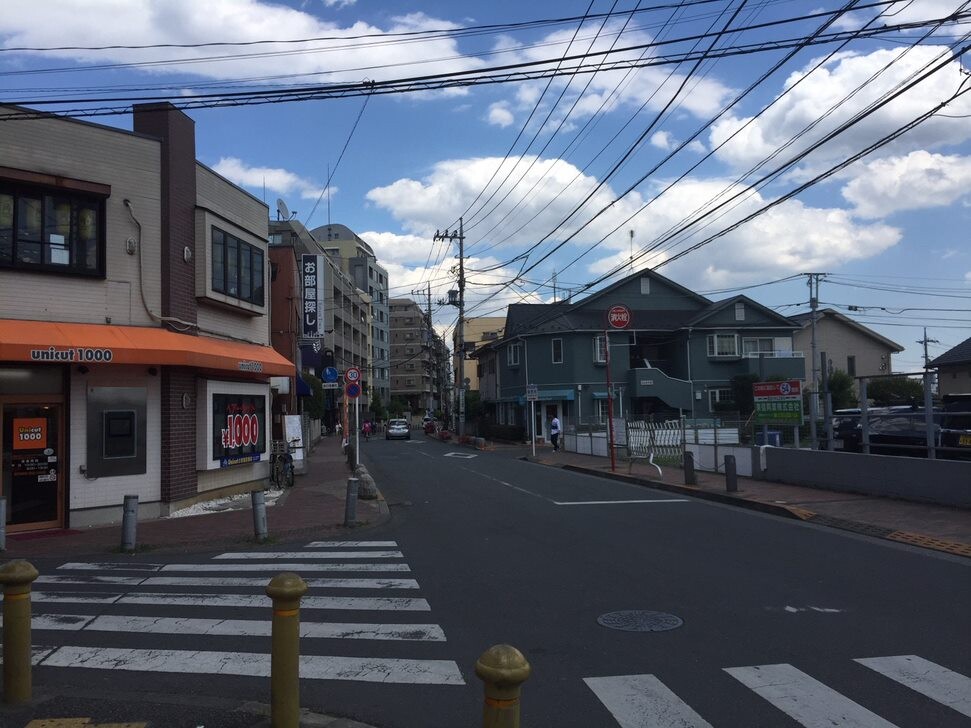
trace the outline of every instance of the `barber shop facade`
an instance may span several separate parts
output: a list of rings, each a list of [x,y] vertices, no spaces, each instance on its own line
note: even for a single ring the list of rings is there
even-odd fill
[[[140,518],[160,517],[193,503],[260,487],[269,473],[270,435],[273,417],[270,377],[294,377],[294,365],[270,347],[266,205],[195,160],[194,121],[168,104],[135,107],[133,131],[51,117],[27,118],[6,124],[0,159],[0,494],[5,500],[8,533],[118,522],[125,495],[139,495]],[[29,110],[4,107],[0,112],[30,114]]]

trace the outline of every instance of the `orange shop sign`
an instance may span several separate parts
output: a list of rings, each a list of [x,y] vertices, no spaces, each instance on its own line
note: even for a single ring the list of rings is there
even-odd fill
[[[14,438],[13,445],[13,450],[28,450],[45,449],[47,445],[47,418],[14,418],[13,423],[13,434]]]

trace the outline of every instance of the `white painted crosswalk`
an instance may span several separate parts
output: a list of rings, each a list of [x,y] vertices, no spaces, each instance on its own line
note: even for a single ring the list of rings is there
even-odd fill
[[[67,562],[36,580],[33,596],[34,663],[44,668],[70,668],[266,677],[271,667],[266,638],[271,634],[271,601],[263,592],[272,575],[291,570],[303,575],[309,589],[301,601],[301,678],[309,680],[333,680],[426,685],[465,685],[458,663],[447,658],[445,633],[440,626],[418,617],[432,611],[427,599],[411,595],[421,588],[418,579],[380,575],[412,572],[395,541],[314,541],[295,551],[221,553],[204,563]],[[400,648],[389,655],[384,643],[413,644],[420,654],[402,658]],[[205,651],[197,648],[192,637],[207,639]],[[359,647],[334,649],[344,641]],[[340,622],[326,620],[335,611]],[[187,649],[174,649],[182,640]]]
[[[721,668],[739,683],[742,689],[748,689],[799,725],[811,728],[897,728],[896,724],[791,664],[768,664],[762,665]],[[585,683],[601,702],[616,724],[622,728],[712,728],[718,721],[709,722],[652,673],[583,678]],[[916,655],[857,658],[854,661],[954,711],[956,720],[958,714],[971,717],[971,678]],[[842,688],[853,692],[855,685],[849,685]]]

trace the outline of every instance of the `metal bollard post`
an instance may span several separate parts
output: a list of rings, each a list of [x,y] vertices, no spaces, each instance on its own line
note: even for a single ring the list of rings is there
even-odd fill
[[[6,497],[0,497],[0,551],[6,551]]]
[[[122,551],[131,552],[135,551],[136,545],[137,517],[138,511],[138,495],[124,495],[121,549]]]
[[[737,484],[736,457],[733,455],[725,455],[726,488],[727,492],[737,492]]]
[[[693,452],[685,450],[684,455],[684,481],[686,485],[696,485],[697,483],[696,475],[694,465],[694,459]]]
[[[262,489],[251,491],[251,500],[253,516],[254,532],[255,538],[258,543],[262,543],[266,541],[268,535],[267,526],[267,517],[264,491]]]
[[[530,676],[531,668],[523,654],[510,645],[501,644],[491,647],[482,654],[475,664],[476,675],[484,682],[483,728],[520,728],[520,703],[521,685]]]
[[[3,701],[8,704],[14,704],[30,702],[32,694],[31,615],[30,591],[32,583],[39,575],[35,567],[23,559],[6,563],[0,570],[0,582],[3,586]]]
[[[345,503],[345,510],[344,527],[350,527],[356,525],[356,506],[359,487],[359,478],[348,478]]]
[[[299,614],[300,600],[307,590],[307,584],[296,573],[284,572],[273,578],[264,590],[273,601],[271,652],[271,728],[298,728],[300,720],[299,679]]]

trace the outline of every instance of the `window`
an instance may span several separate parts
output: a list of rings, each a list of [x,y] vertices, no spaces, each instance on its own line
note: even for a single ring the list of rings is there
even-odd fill
[[[595,416],[598,423],[606,423],[609,415],[608,403],[608,399],[598,399],[594,400],[595,412]]]
[[[722,402],[728,402],[732,401],[732,392],[731,388],[716,388],[708,390],[709,406],[710,411],[716,411],[716,404]]]
[[[770,337],[765,338],[743,338],[743,355],[754,355],[762,353],[772,353],[775,351],[774,346],[774,339]]]
[[[264,306],[264,255],[263,251],[216,227],[212,227],[211,235],[212,257],[212,290],[259,306]]]
[[[516,343],[508,345],[507,349],[507,366],[518,366],[520,362],[521,347],[521,343]]]
[[[552,341],[552,363],[557,364],[563,363],[563,346],[562,339],[558,338],[554,338]]]
[[[738,357],[738,337],[734,334],[710,334],[707,338],[708,357]]]
[[[645,295],[650,294],[650,285],[651,279],[647,276],[642,276],[640,279],[640,288],[641,294]]]
[[[847,375],[855,377],[856,375],[856,367],[855,356],[847,356]]]
[[[744,303],[739,302],[734,305],[735,319],[737,321],[745,321],[745,308]]]
[[[606,337],[603,335],[594,336],[593,343],[593,359],[594,363],[606,363],[607,359]]]
[[[45,194],[42,190],[0,185],[0,267],[67,272],[77,274],[103,276],[105,252],[104,233],[104,203],[102,198],[84,196],[68,191],[59,191],[55,194]]]

